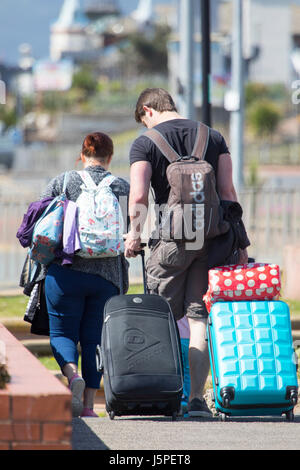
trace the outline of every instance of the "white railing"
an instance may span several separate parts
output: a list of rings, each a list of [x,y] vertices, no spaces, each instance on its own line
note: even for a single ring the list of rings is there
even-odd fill
[[[267,190],[247,190],[240,194],[239,198],[244,211],[243,219],[251,242],[249,250],[249,255],[253,256],[257,261],[277,263],[282,266],[283,260],[283,250],[286,245],[299,242],[300,238],[300,189],[282,191],[269,189]],[[29,204],[39,196],[42,183],[31,185],[19,189],[18,194],[3,189],[1,184],[0,201],[0,290],[11,287],[18,287],[20,275],[26,254],[26,250],[19,244],[16,233]],[[142,280],[142,274],[140,260],[136,259],[131,261],[130,275],[132,280]]]
[[[300,231],[300,189],[265,189],[261,190],[251,190],[245,191],[238,196],[244,211],[244,221],[251,243],[249,253],[259,261],[272,262],[282,265],[284,248],[286,245],[299,243]]]

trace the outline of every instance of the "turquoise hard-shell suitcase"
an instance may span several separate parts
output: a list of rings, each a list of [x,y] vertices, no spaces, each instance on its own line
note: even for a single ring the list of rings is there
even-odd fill
[[[286,418],[290,421],[294,419],[293,409],[297,402],[298,390],[296,357],[293,346],[289,307],[284,301],[234,301],[232,302],[216,302],[212,307],[208,320],[207,331],[210,360],[213,382],[215,406],[223,421],[228,416],[254,416],[279,415],[286,414]]]

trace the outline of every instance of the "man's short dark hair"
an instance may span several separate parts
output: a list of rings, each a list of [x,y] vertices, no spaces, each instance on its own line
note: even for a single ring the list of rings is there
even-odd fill
[[[135,112],[135,118],[136,122],[141,122],[141,117],[145,115],[145,110],[144,112],[143,106],[147,106],[159,112],[169,111],[173,111],[177,112],[177,109],[173,100],[170,94],[165,90],[161,88],[146,88],[140,95],[137,102]]]

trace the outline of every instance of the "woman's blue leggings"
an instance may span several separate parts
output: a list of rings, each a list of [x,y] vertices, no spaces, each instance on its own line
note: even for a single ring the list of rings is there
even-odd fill
[[[82,376],[88,388],[99,389],[102,374],[96,370],[96,347],[101,341],[104,304],[109,298],[120,293],[116,286],[98,275],[90,274],[53,264],[48,269],[45,284],[46,301],[49,315],[50,337],[50,343],[56,360],[61,368],[67,363],[74,363],[78,365],[78,355],[77,345],[79,341],[81,348],[81,362]]]

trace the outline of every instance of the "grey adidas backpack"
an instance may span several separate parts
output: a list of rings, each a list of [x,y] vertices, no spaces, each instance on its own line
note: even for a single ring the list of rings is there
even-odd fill
[[[170,191],[167,204],[162,214],[161,229],[160,237],[164,240],[187,241],[204,240],[213,238],[229,230],[229,223],[223,220],[223,212],[217,192],[215,174],[213,166],[204,159],[208,145],[209,135],[209,128],[202,123],[198,123],[196,140],[191,156],[180,156],[170,145],[164,136],[155,128],[150,129],[143,134],[153,141],[170,163],[166,173],[170,187]]]

